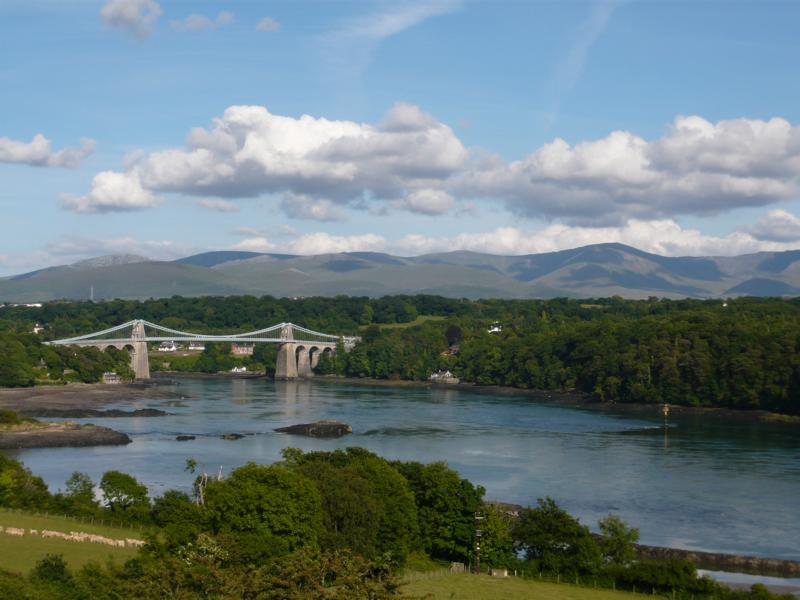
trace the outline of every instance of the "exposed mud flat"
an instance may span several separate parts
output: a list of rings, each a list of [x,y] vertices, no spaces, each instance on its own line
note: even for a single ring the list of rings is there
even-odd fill
[[[90,384],[72,384],[61,386],[46,386],[26,388],[0,388],[0,408],[10,409],[20,414],[35,416],[71,416],[66,414],[58,415],[51,411],[99,410],[106,405],[130,400],[169,398],[180,398],[182,394],[162,389],[156,385],[144,383],[118,385]],[[126,415],[98,414],[86,416],[124,416]],[[71,417],[77,418],[78,414]]]

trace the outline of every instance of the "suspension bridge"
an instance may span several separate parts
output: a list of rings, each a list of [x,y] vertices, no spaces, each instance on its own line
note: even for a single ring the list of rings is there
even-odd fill
[[[111,347],[128,350],[136,379],[150,379],[148,343],[161,342],[220,342],[253,344],[260,343],[273,343],[279,345],[276,366],[276,379],[293,379],[313,376],[313,370],[322,354],[334,352],[338,343],[342,343],[345,351],[349,351],[361,339],[357,337],[339,336],[317,332],[292,323],[282,323],[256,331],[234,334],[216,335],[179,331],[141,319],[137,319],[104,330],[76,337],[46,342],[51,345],[95,347],[104,350]]]

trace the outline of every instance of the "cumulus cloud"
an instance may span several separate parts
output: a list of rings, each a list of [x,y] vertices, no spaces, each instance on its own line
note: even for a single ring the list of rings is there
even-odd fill
[[[762,240],[780,242],[792,242],[797,243],[800,239],[800,218],[785,210],[778,209],[770,211],[763,217],[747,230],[755,239]]]
[[[196,201],[197,206],[218,212],[229,213],[239,212],[239,206],[235,203],[228,200],[203,198]]]
[[[62,206],[66,209],[80,213],[99,213],[133,211],[156,206],[162,202],[161,198],[143,187],[135,173],[120,173],[109,171],[104,171],[94,176],[89,193],[82,196],[62,195]]]
[[[281,29],[281,24],[276,20],[269,17],[265,17],[258,21],[256,26],[256,30],[262,32],[277,32]]]
[[[152,196],[146,201],[139,192],[137,207],[153,206],[156,193],[173,192],[196,196],[251,197],[266,193],[289,193],[307,196],[322,204],[326,218],[334,214],[330,203],[344,204],[372,199],[400,199],[415,190],[440,186],[445,179],[463,167],[467,158],[467,151],[450,128],[414,106],[400,104],[391,109],[383,121],[376,125],[304,116],[297,118],[275,115],[262,106],[232,106],[207,129],[197,128],[189,131],[186,148],[165,150],[140,157],[123,173],[115,173],[115,179],[134,183]],[[93,200],[92,206],[104,203]],[[113,203],[105,203],[109,210]]]
[[[631,218],[649,219],[681,214],[707,215],[721,213],[737,207],[765,205],[797,195],[800,172],[800,129],[777,117],[768,121],[740,119],[712,123],[696,116],[676,118],[665,137],[650,142],[630,132],[614,131],[604,138],[570,145],[561,138],[545,144],[523,159],[507,163],[494,159],[462,173],[452,187],[462,194],[475,197],[485,196],[503,198],[512,212],[531,217],[564,218],[573,223],[615,224]]]
[[[389,206],[426,214],[441,214],[454,206],[455,201],[499,201],[518,216],[563,221],[570,225],[615,226],[630,220],[668,219],[680,215],[715,215],[740,207],[759,207],[800,195],[800,128],[779,117],[768,120],[734,119],[713,123],[697,116],[677,117],[662,137],[650,141],[629,131],[613,131],[603,138],[574,143],[558,138],[539,147],[521,159],[509,162],[478,150],[468,151],[450,127],[413,105],[398,102],[375,124],[308,116],[294,117],[272,114],[264,106],[231,106],[208,127],[190,130],[185,146],[137,156],[118,177],[135,181],[152,195],[170,192],[203,197],[209,195],[227,198],[254,197],[264,194],[292,194],[306,198],[292,209],[290,202],[283,207],[297,217],[330,219],[335,205],[386,213]]]
[[[454,206],[454,201],[453,196],[442,190],[423,189],[414,191],[409,194],[401,201],[397,203],[398,207],[411,212],[428,215],[440,215],[449,211]]]
[[[153,32],[156,21],[164,13],[156,0],[110,0],[103,5],[100,13],[101,19],[106,26],[121,29],[133,36],[140,39],[148,38]]]
[[[66,148],[56,152],[51,151],[51,142],[41,134],[36,134],[30,142],[19,141],[4,137],[0,137],[0,162],[19,163],[35,166],[75,168],[80,166],[81,161],[93,152],[96,144],[94,140],[86,138],[82,139],[80,148]]]
[[[344,220],[344,214],[340,207],[335,205],[329,201],[324,199],[318,200],[307,195],[288,193],[283,196],[280,206],[283,212],[290,218],[323,221],[339,221]]]
[[[192,14],[180,20],[175,20],[171,21],[170,26],[177,31],[193,32],[211,30],[221,26],[232,24],[234,21],[234,16],[231,12],[225,11],[221,11],[214,20],[207,16],[199,14]]]

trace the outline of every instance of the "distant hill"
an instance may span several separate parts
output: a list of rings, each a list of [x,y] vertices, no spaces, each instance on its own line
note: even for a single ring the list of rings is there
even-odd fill
[[[0,302],[23,302],[88,298],[92,286],[95,299],[242,294],[286,296],[330,296],[340,294],[376,296],[404,293],[426,293],[469,298],[492,297],[508,298],[597,297],[617,295],[627,298],[665,297],[674,298],[690,297],[699,298],[744,295],[800,295],[800,251],[767,252],[731,257],[668,257],[652,254],[619,243],[592,245],[563,251],[519,256],[502,256],[463,251],[404,257],[372,252],[356,252],[302,256],[231,251],[208,252],[168,262],[127,255],[113,255],[0,279]]]

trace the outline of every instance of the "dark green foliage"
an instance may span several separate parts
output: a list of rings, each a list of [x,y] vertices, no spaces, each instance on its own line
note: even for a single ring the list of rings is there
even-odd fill
[[[608,569],[607,574],[613,578],[620,586],[626,589],[631,589],[635,586],[638,590],[665,592],[673,590],[681,590],[690,594],[709,595],[719,590],[720,586],[708,577],[701,578],[697,576],[696,568],[690,561],[677,559],[639,561],[625,568],[621,567],[615,567]]]
[[[413,492],[417,509],[421,547],[434,558],[467,562],[473,546],[475,514],[481,507],[484,489],[462,478],[444,463],[440,462],[425,465],[414,462],[407,463],[397,462],[393,464],[408,481]]]
[[[19,462],[0,454],[0,506],[10,508],[41,509],[47,508],[52,503],[52,498],[43,480],[39,477],[33,475]]]
[[[210,531],[219,535],[225,546],[243,562],[256,563],[267,558],[285,555],[302,547],[317,547],[322,531],[322,510],[320,494],[311,481],[300,473],[278,465],[266,466],[250,463],[232,472],[226,480],[209,482],[203,512]]]
[[[112,514],[117,518],[133,521],[149,518],[150,505],[146,486],[138,482],[134,477],[116,470],[106,471],[102,477],[99,486],[103,494],[106,505]]]
[[[581,525],[578,520],[559,507],[552,498],[538,499],[538,507],[522,509],[513,530],[514,536],[525,559],[533,564],[535,569],[550,573],[573,574],[596,573],[602,565],[602,557],[600,547],[586,526]]]
[[[514,521],[513,517],[506,512],[493,505],[487,504],[480,509],[483,519],[480,526],[482,531],[481,546],[481,564],[492,567],[512,567],[519,562],[514,549],[513,525]],[[470,552],[471,560],[474,560],[474,552]]]
[[[361,448],[349,448],[343,451],[303,453],[295,448],[284,452],[286,463],[290,468],[298,470],[314,481],[323,496],[323,505],[326,511],[325,519],[331,526],[340,528],[325,539],[335,547],[358,536],[368,528],[367,537],[358,543],[371,559],[389,552],[392,559],[402,563],[408,554],[418,543],[418,520],[414,497],[407,480],[383,458]],[[335,490],[335,478],[339,472],[348,487],[342,490]],[[345,517],[337,512],[342,507],[351,507],[356,511],[352,517]],[[363,493],[361,507],[352,506],[356,493]]]
[[[38,561],[31,573],[31,578],[38,581],[56,583],[64,583],[71,580],[72,576],[62,555],[49,554]]]
[[[155,524],[160,528],[162,539],[160,540],[167,548],[172,549],[193,541],[202,530],[204,518],[198,506],[184,493],[171,490],[154,500],[152,510],[152,518]]]
[[[627,526],[618,516],[610,515],[597,522],[601,533],[600,544],[601,550],[608,563],[615,565],[626,565],[633,561],[636,555],[635,546],[639,539],[639,529]]]
[[[55,380],[96,381],[104,369],[128,374],[125,351],[42,347],[40,337],[23,333],[35,322],[46,323],[48,339],[100,330],[138,317],[175,328],[212,334],[249,331],[288,320],[324,332],[363,336],[364,341],[353,353],[320,358],[318,373],[424,381],[435,369],[453,369],[463,380],[483,384],[554,390],[577,389],[607,401],[665,403],[768,410],[800,415],[800,299],[739,298],[723,302],[716,300],[623,300],[619,298],[584,300],[457,300],[417,294],[374,299],[349,297],[292,299],[241,297],[170,298],[140,302],[132,301],[49,303],[40,308],[16,307],[3,309],[6,321],[0,324],[0,354],[13,358],[0,363],[0,385],[31,385],[44,370]],[[234,358],[218,349],[208,349],[204,356],[166,359],[172,369],[218,371],[239,364],[273,370],[275,348],[259,344],[253,358]],[[381,329],[376,325],[410,322],[419,314],[446,318],[407,329]],[[502,333],[487,333],[493,323],[502,324]],[[456,355],[447,351],[455,343],[459,346]]]

